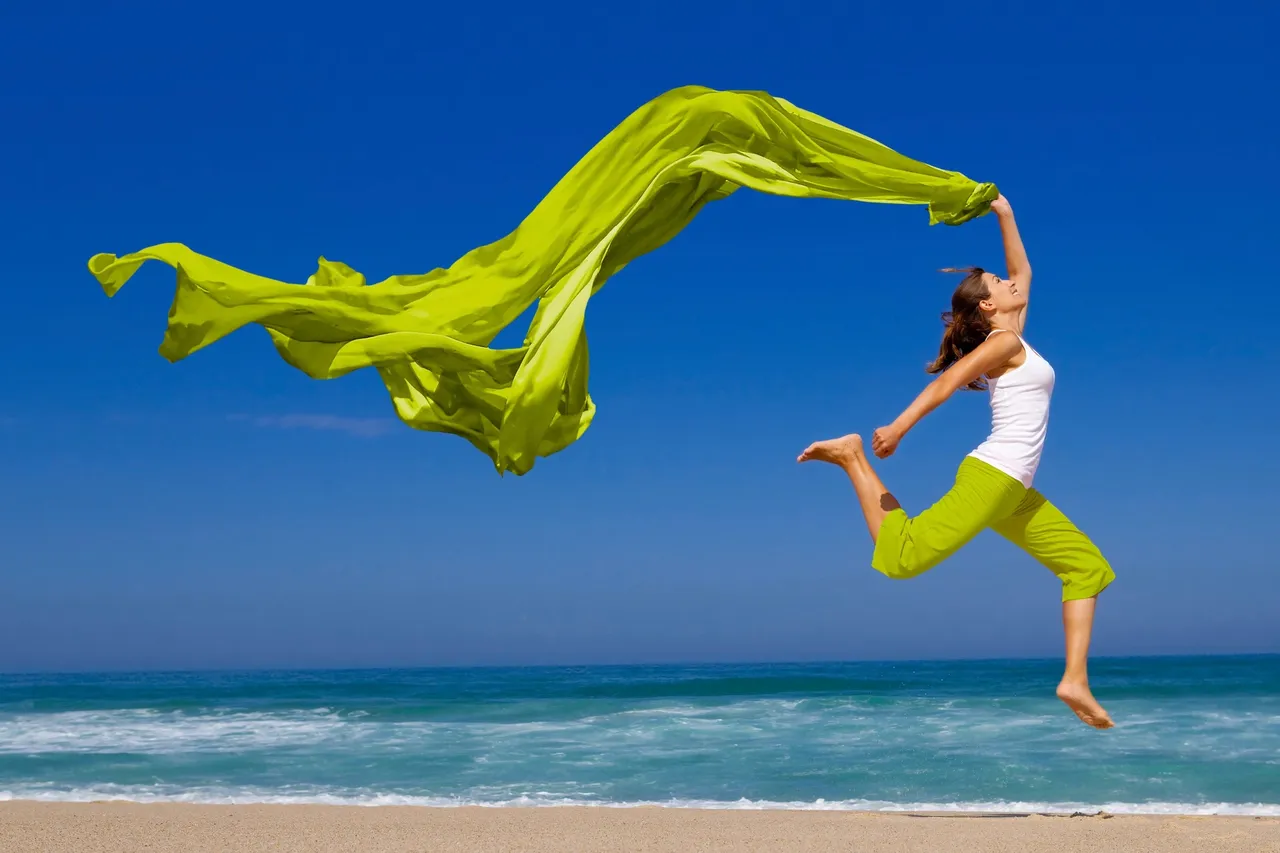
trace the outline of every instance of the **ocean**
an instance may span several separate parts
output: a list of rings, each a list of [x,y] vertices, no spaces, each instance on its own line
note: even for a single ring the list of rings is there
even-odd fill
[[[1084,726],[1052,695],[1062,668],[1060,661],[981,661],[103,674],[0,675],[0,799],[389,804],[524,806],[649,804],[714,808],[761,808],[1280,815],[1280,656],[1094,659],[1090,674],[1095,693],[1118,724],[1103,733]]]

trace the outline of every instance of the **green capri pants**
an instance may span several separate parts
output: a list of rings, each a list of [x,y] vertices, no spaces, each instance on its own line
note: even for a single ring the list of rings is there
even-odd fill
[[[960,464],[953,487],[932,506],[911,519],[902,509],[895,509],[884,518],[876,542],[871,566],[892,579],[916,577],[950,556],[988,527],[1021,548],[1059,577],[1063,585],[1062,601],[1091,598],[1113,582],[1115,574],[1094,543],[1038,491],[1026,488],[1021,482],[976,457],[968,456]]]

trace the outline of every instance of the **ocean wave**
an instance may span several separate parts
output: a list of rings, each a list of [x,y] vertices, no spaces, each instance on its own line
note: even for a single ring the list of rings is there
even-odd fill
[[[661,738],[670,730],[698,722],[677,711],[671,715],[669,725],[620,726],[623,715],[567,720],[512,720],[504,722],[407,720],[392,722],[375,720],[360,712],[339,713],[325,708],[274,713],[227,711],[196,714],[148,709],[104,711],[75,711],[45,714],[0,716],[0,755],[97,754],[136,754],[155,755],[201,753],[235,754],[298,747],[346,751],[352,749],[371,750],[468,744],[478,747],[521,742],[535,749],[571,737],[576,744],[588,748],[618,739]],[[729,729],[732,725],[713,719],[707,726]]]
[[[798,801],[672,799],[640,801],[615,801],[564,796],[548,793],[497,800],[462,797],[419,796],[367,791],[285,791],[245,788],[197,788],[182,790],[160,789],[155,787],[105,785],[100,787],[59,789],[37,786],[0,790],[0,801],[177,803],[221,805],[271,804],[278,805],[408,806],[443,808],[475,807],[496,808],[594,807],[601,808],[657,807],[678,809],[743,810],[853,811],[895,813],[1018,814],[1119,814],[1197,816],[1280,816],[1280,803],[1080,802],[973,801],[969,802],[896,802],[867,799]]]
[[[286,714],[254,713],[232,713],[195,715],[147,709],[99,712],[95,711],[14,716],[0,719],[0,754],[83,753],[162,753],[196,751],[237,752],[245,749],[295,745],[309,746],[342,730],[345,737],[349,737],[354,726],[337,714],[323,708]]]
[[[552,748],[579,753],[633,753],[645,743],[660,753],[669,748],[721,749],[729,744],[741,754],[760,750],[771,754],[783,742],[798,750],[818,746],[860,761],[876,760],[884,750],[934,748],[952,755],[1011,756],[1029,750],[1067,755],[1079,746],[1082,730],[1059,709],[1038,705],[987,708],[981,716],[960,704],[902,703],[891,712],[872,710],[857,700],[813,704],[772,699],[754,699],[713,706],[663,703],[599,713],[593,708],[576,717],[566,707],[549,719],[523,719],[512,713],[507,720],[380,719],[362,711],[340,710],[331,705],[284,711],[207,710],[197,713],[143,708],[0,715],[0,756],[217,753],[232,754],[306,747],[311,754],[416,750],[455,750],[464,755],[519,748],[533,758]],[[1122,722],[1098,748],[1113,756],[1153,755],[1210,761],[1267,761],[1280,743],[1280,718],[1269,711],[1186,709],[1162,709],[1156,713],[1117,706]],[[1169,747],[1173,736],[1180,738],[1176,749]]]

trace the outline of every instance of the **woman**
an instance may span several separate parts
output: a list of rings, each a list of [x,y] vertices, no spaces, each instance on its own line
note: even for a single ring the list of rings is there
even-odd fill
[[[1009,279],[971,267],[952,297],[952,310],[943,314],[946,325],[938,357],[926,370],[938,376],[894,422],[875,431],[871,448],[880,459],[890,456],[911,427],[960,389],[989,390],[994,425],[989,438],[961,462],[951,491],[918,516],[908,517],[877,476],[865,456],[861,437],[855,434],[813,444],[801,454],[798,461],[822,460],[841,466],[852,481],[874,543],[873,567],[892,578],[915,577],[944,560],[987,527],[1018,545],[1061,578],[1067,666],[1056,693],[1087,725],[1109,729],[1114,723],[1089,690],[1086,663],[1097,597],[1115,575],[1097,547],[1031,485],[1043,448],[1054,378],[1052,366],[1022,339],[1031,281],[1031,269],[1008,201],[1002,195],[991,205],[1001,227]]]

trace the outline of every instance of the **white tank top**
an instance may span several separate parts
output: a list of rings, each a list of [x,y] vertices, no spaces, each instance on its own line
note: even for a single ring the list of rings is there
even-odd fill
[[[993,379],[988,379],[989,394],[992,413],[992,431],[989,437],[970,454],[1020,481],[1025,487],[1030,488],[1041,457],[1046,435],[1050,401],[1055,382],[1055,372],[1048,362],[1018,335],[1027,352],[1024,363]]]

